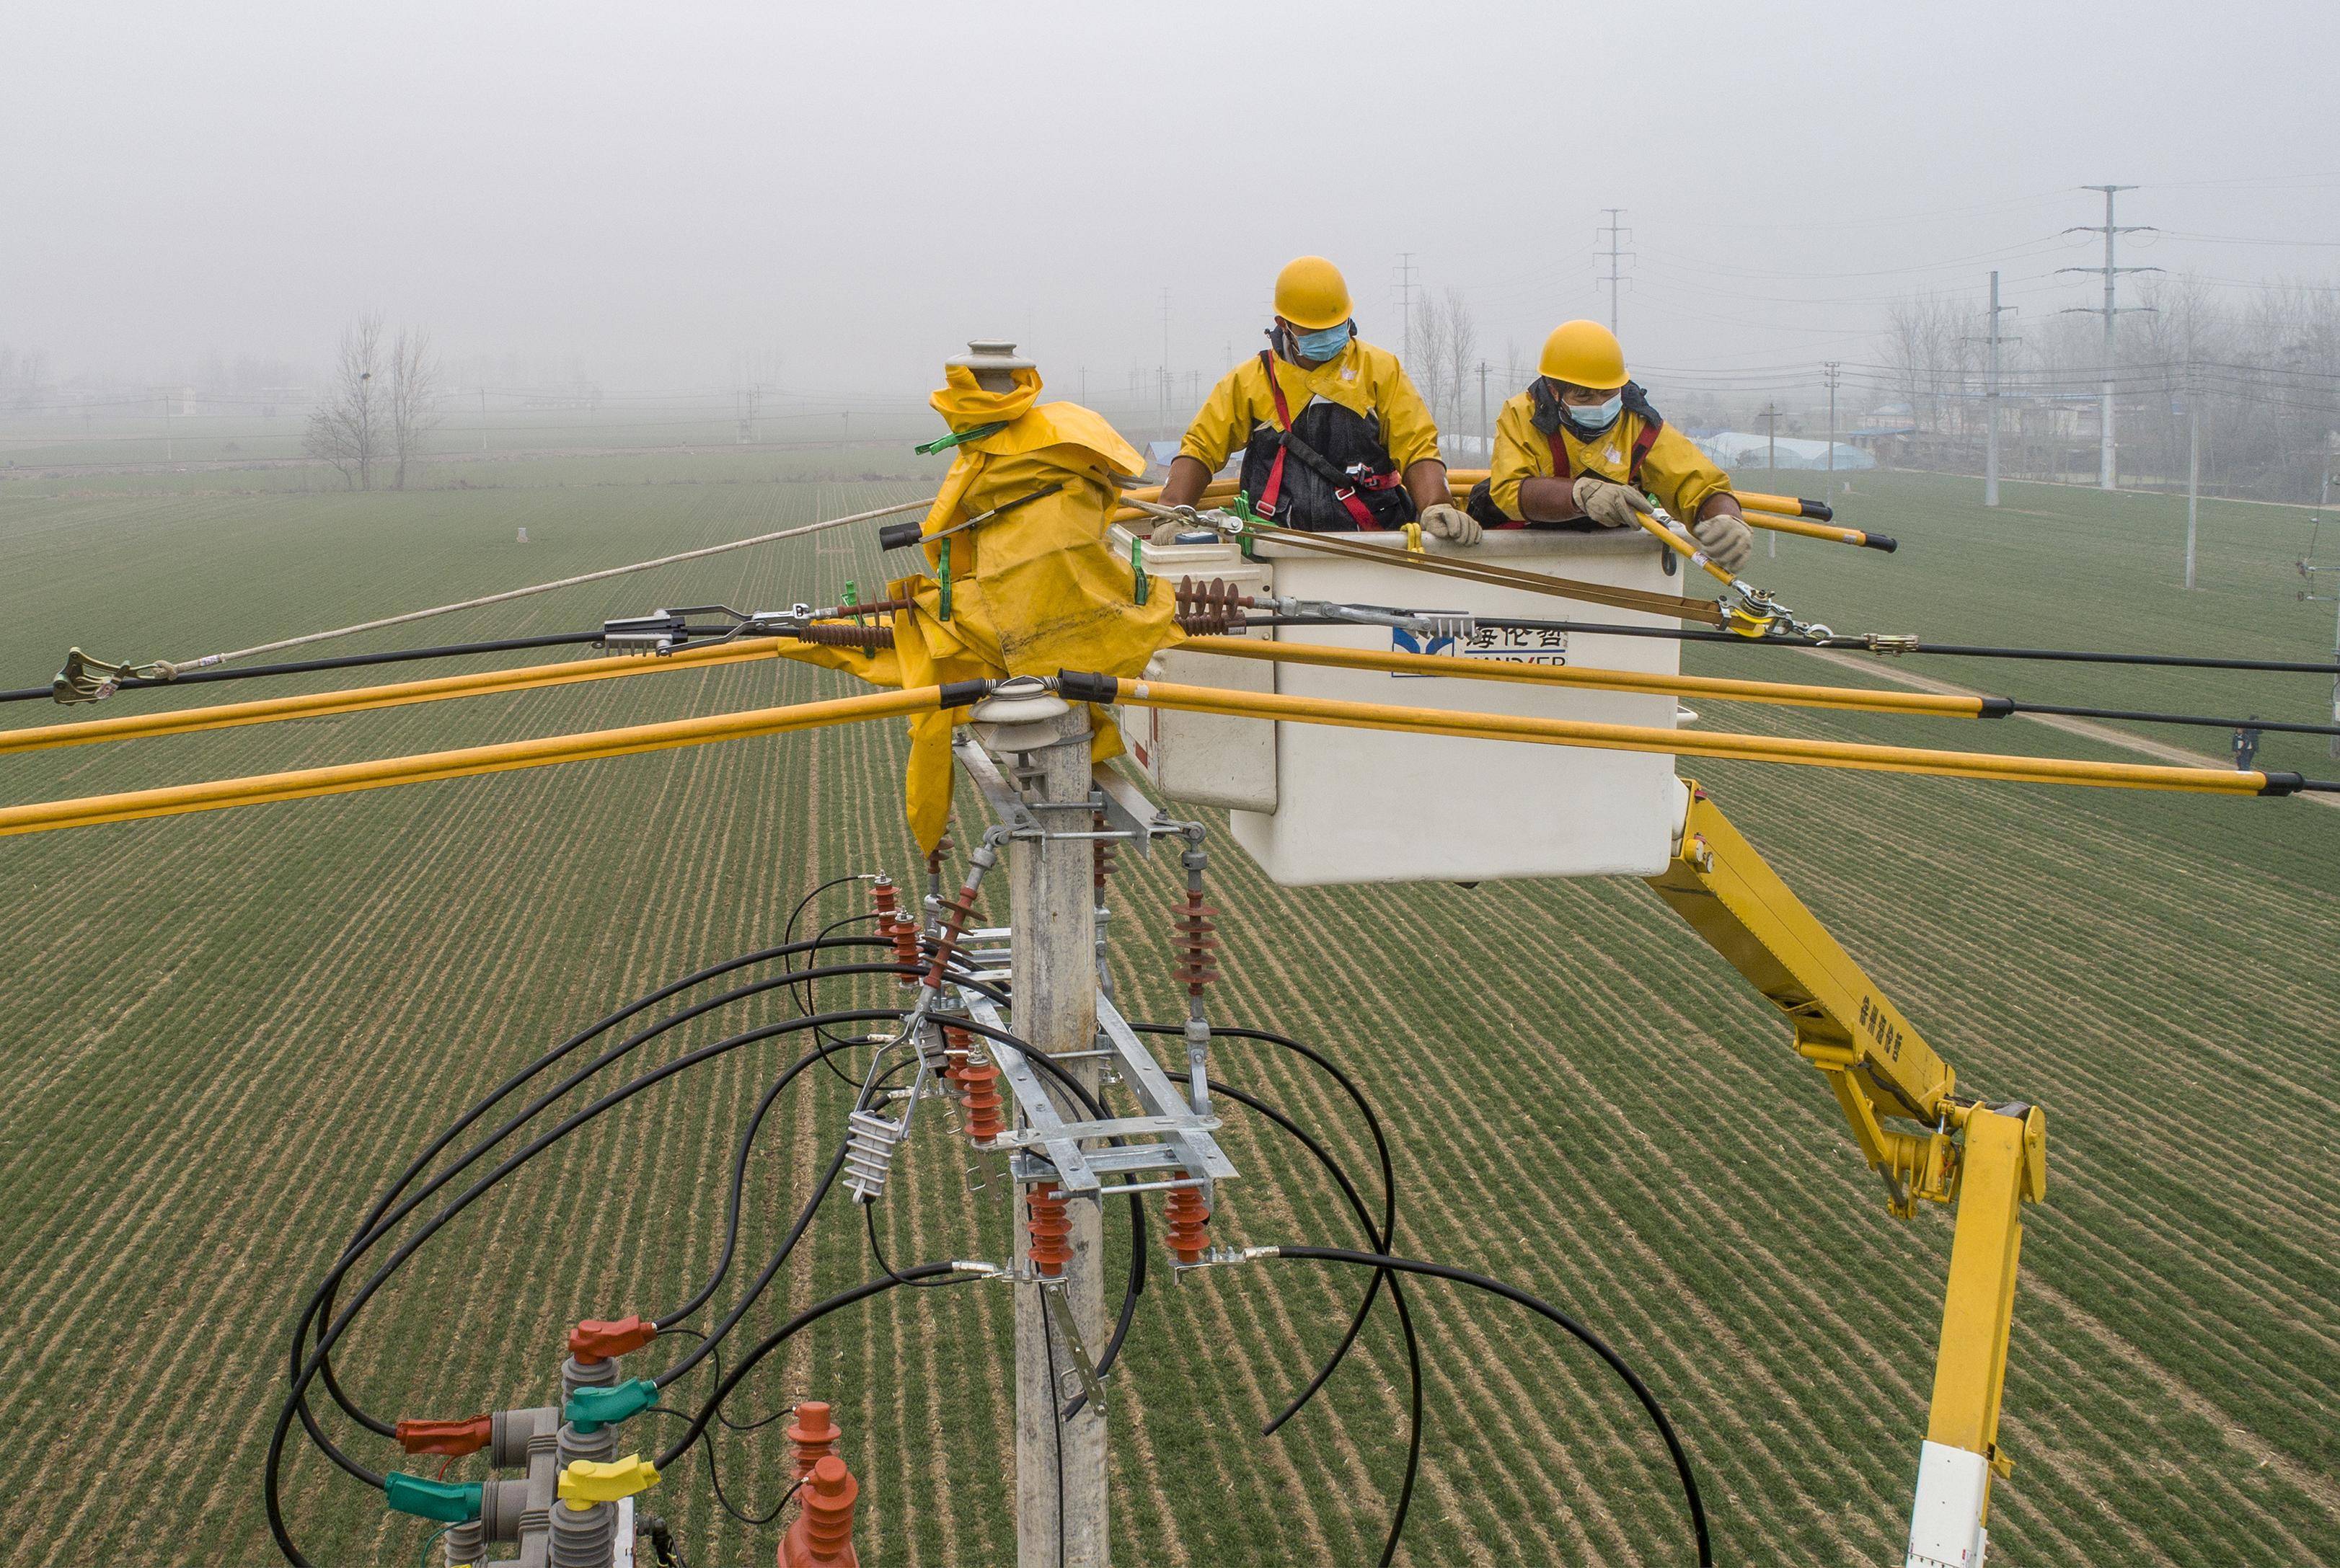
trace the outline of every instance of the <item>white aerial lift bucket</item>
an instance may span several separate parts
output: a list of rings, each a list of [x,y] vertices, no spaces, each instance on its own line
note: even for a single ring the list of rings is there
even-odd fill
[[[1134,758],[1169,800],[1229,807],[1234,837],[1283,885],[1657,873],[1668,863],[1679,795],[1671,755],[1539,745],[1128,708],[1118,714]],[[1180,577],[1225,579],[1245,593],[1520,618],[1659,626],[1678,625],[1661,616],[1329,556],[1268,542],[1247,562],[1232,543],[1149,547],[1143,555],[1157,592],[1172,591]],[[1172,648],[1147,667],[1159,681],[1409,706],[1674,728],[1674,697],[1276,664]],[[1677,674],[1678,641],[1595,633],[1480,630],[1471,643],[1416,646],[1411,635],[1386,627],[1308,626],[1251,634],[1336,646]],[[1492,532],[1469,550],[1426,539],[1429,551],[1587,582],[1680,596],[1683,579],[1665,572],[1666,551],[1645,532]],[[1401,533],[1344,535],[1345,539],[1403,552]]]

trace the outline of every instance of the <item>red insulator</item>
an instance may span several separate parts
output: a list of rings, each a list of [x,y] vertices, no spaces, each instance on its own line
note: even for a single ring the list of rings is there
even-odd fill
[[[880,873],[873,878],[871,890],[878,928],[882,931],[888,930],[898,910],[897,889],[889,877]]]
[[[1220,978],[1214,954],[1218,946],[1212,917],[1220,912],[1204,902],[1200,889],[1189,889],[1181,903],[1174,906],[1174,952],[1179,962],[1174,971],[1174,979],[1185,983],[1190,996],[1199,996],[1205,986]]]
[[[927,872],[930,879],[938,877],[945,859],[955,848],[952,839],[946,833],[927,855],[925,863]]]
[[[967,1136],[976,1142],[987,1143],[998,1138],[1006,1129],[1003,1103],[997,1086],[999,1070],[987,1060],[965,1063],[959,1070],[959,1083],[964,1094]]]
[[[1167,1246],[1179,1263],[1189,1265],[1201,1263],[1210,1250],[1206,1227],[1211,1214],[1199,1188],[1173,1188],[1166,1196]],[[1186,1179],[1186,1171],[1177,1172],[1179,1179]]]
[[[1093,885],[1098,905],[1104,904],[1107,881],[1115,865],[1115,845],[1112,840],[1093,840]],[[1097,831],[1105,831],[1107,821],[1103,813],[1094,814],[1093,826]]]
[[[903,966],[915,967],[922,962],[919,927],[915,922],[897,916],[888,924],[881,922],[879,934],[891,940],[894,945],[893,962]],[[899,983],[907,986],[917,983],[914,976],[905,974],[897,978]]]
[[[1048,1278],[1059,1277],[1073,1257],[1069,1238],[1072,1228],[1066,1210],[1066,1202],[1060,1189],[1051,1184],[1037,1184],[1027,1189],[1026,1200],[1027,1213],[1026,1227],[1029,1237],[1028,1257],[1036,1273]]]
[[[963,1091],[963,1075],[967,1063],[971,1040],[969,1031],[958,1026],[945,1024],[942,1028],[945,1048],[942,1078],[956,1090]]]
[[[795,1479],[801,1480],[812,1473],[818,1461],[831,1455],[843,1434],[831,1418],[831,1405],[826,1402],[808,1400],[796,1405],[796,1423],[785,1432],[795,1449]]]
[[[941,934],[930,956],[926,983],[937,989],[942,985],[948,964],[962,932],[975,914],[976,884],[971,882],[961,889],[958,899],[940,903],[943,919]]]
[[[829,1454],[813,1466],[801,1490],[801,1511],[782,1539],[778,1553],[778,1568],[859,1568],[851,1538],[858,1485],[842,1459]]]

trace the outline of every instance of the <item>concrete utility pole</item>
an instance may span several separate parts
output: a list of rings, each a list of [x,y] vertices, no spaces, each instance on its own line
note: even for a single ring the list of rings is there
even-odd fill
[[[487,390],[482,385],[478,390],[481,409],[481,429],[480,435],[481,449],[483,454],[489,450],[488,431]]]
[[[1016,1291],[1017,1561],[1022,1568],[1106,1568],[1109,1562],[1106,1420],[1092,1402],[1068,1421],[1058,1418],[1066,1397],[1059,1379],[1075,1368],[1070,1347],[1052,1334],[1039,1287],[1018,1287]],[[1092,1095],[1098,1091],[1096,933],[1091,842],[1081,837],[1017,839],[1010,848],[1013,1015],[1016,1032],[1037,1050],[1071,1057],[1065,1068]],[[1036,814],[1047,829],[1086,828],[1087,815],[1049,807],[1089,801],[1091,784],[1086,708],[1075,705],[1049,721],[1045,746],[1007,758],[1026,799],[1044,804]],[[1102,1202],[1075,1198],[1067,1204],[1072,1257],[1064,1270],[1066,1299],[1088,1355],[1095,1356],[1110,1329],[1105,1307]],[[1030,1238],[1027,1227],[1016,1226],[1016,1267],[1026,1271]]]
[[[2188,421],[2188,473],[2186,529],[2185,554],[2184,587],[2192,591],[2196,586],[2196,550],[2198,510],[2200,412],[2198,393],[2189,361],[2186,395]]]
[[[2000,272],[1994,269],[1989,275],[1988,328],[1986,339],[1988,357],[1986,398],[1986,463],[1984,504],[1991,508],[1999,506],[1999,402],[2001,396],[2001,344],[2016,340],[2006,337],[2000,330],[2000,318],[2008,308],[2000,304]]]
[[[2082,187],[2105,194],[2105,223],[2067,228],[2064,232],[2096,232],[2103,234],[2105,261],[2100,267],[2073,267],[2058,269],[2062,272],[2095,272],[2102,274],[2103,303],[2098,307],[2071,307],[2064,313],[2097,313],[2104,317],[2103,363],[2100,394],[2100,489],[2112,490],[2117,486],[2115,432],[2116,330],[2117,316],[2126,311],[2149,310],[2153,307],[2121,307],[2117,304],[2117,280],[2122,273],[2162,271],[2157,267],[2122,267],[2116,265],[2116,243],[2118,234],[2155,231],[2149,226],[2118,226],[2115,221],[2115,197],[2118,192],[2137,188],[2133,185],[2105,184]]]
[[[1778,412],[1775,402],[1768,402],[1763,411],[1767,424],[1767,468],[1775,473],[1777,469],[1776,454],[1776,418]]]
[[[1606,254],[1610,268],[1604,281],[1609,284],[1611,298],[1609,325],[1612,334],[1620,331],[1620,314],[1619,293],[1621,277],[1620,261],[1635,255],[1619,251],[1620,237],[1631,231],[1620,227],[1618,222],[1624,209],[1612,207],[1601,209],[1609,221],[1595,232],[1606,235],[1610,246]]]
[[[1830,477],[1828,482],[1829,494],[1833,495],[1834,450],[1837,430],[1837,398],[1841,365],[1841,361],[1828,361],[1823,364],[1829,397],[1828,447],[1825,462],[1826,470]]]

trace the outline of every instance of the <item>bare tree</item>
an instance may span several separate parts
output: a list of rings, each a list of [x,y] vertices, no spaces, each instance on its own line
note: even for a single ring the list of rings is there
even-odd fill
[[[1444,344],[1445,369],[1442,378],[1447,395],[1446,415],[1441,421],[1442,429],[1453,433],[1476,428],[1475,420],[1466,427],[1463,412],[1469,389],[1475,375],[1479,350],[1473,316],[1459,290],[1449,288],[1445,292],[1443,310],[1445,323]]]
[[[404,488],[409,460],[419,452],[423,437],[441,421],[438,407],[441,365],[431,350],[430,335],[426,330],[401,328],[392,346],[388,409],[394,474],[393,488]]]
[[[342,335],[337,359],[322,399],[312,414],[303,442],[304,451],[331,464],[342,473],[351,489],[370,489],[372,468],[382,459],[385,435],[387,390],[382,376],[383,319],[379,312],[363,313]]]

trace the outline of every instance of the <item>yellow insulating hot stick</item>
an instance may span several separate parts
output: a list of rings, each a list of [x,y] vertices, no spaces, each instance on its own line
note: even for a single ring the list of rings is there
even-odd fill
[[[1995,699],[1980,696],[1872,691],[1821,685],[1615,670],[1587,666],[1542,665],[1218,636],[1189,636],[1180,650],[1274,662],[1595,689],[1869,712],[1971,718],[1985,717]]]
[[[1106,677],[1071,674],[1066,695],[1086,700],[1223,715],[1516,742],[2013,782],[2046,783],[2242,795],[2267,793],[2270,776],[2261,772],[2097,762],[1938,750],[1448,711],[1122,679],[1108,695]]]
[[[637,754],[932,711],[942,706],[943,687],[927,686],[818,702],[271,774],[0,808],[0,836],[283,801]]]
[[[1740,517],[1751,527],[1825,541],[1880,549],[1889,553],[1897,546],[1889,537],[1871,535],[1863,530],[1849,528],[1831,523],[1813,522],[1757,510],[1743,510]]]
[[[1809,520],[1800,513],[1802,503],[1796,498],[1733,491],[1743,506],[1742,517],[1749,526],[1823,541],[1878,549],[1889,554],[1897,546],[1889,537],[1822,521]],[[1234,479],[1213,479],[1197,498],[1197,506],[1221,503],[1232,498],[1240,487]],[[1449,484],[1461,488],[1486,477],[1485,470],[1454,469],[1448,472]],[[1130,498],[1158,502],[1159,486],[1125,491]],[[1115,522],[1142,521],[1145,514],[1126,506],[1115,514]]]
[[[680,650],[664,656],[628,656],[523,667],[77,723],[0,732],[0,754],[69,745],[245,725],[537,688],[678,669],[704,668],[777,656],[778,643],[763,640]]]

